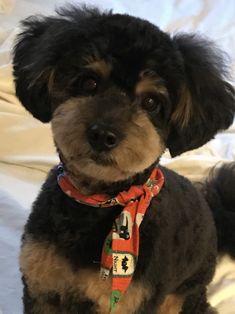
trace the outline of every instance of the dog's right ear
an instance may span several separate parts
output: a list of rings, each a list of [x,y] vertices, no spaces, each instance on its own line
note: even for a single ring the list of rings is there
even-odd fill
[[[31,17],[22,22],[23,32],[19,34],[14,48],[13,57],[13,73],[15,78],[16,94],[19,99],[28,111],[30,111],[34,117],[44,122],[49,122],[52,116],[51,105],[50,88],[52,84],[54,71],[53,58],[50,54],[50,52],[47,48],[47,31],[53,22],[53,19],[38,17]]]
[[[13,67],[15,79],[16,94],[26,109],[31,112],[34,117],[44,122],[49,122],[52,117],[52,110],[55,104],[55,100],[61,99],[65,96],[60,89],[55,87],[56,83],[56,75],[58,75],[58,70],[57,65],[62,53],[66,53],[67,47],[72,47],[70,37],[66,36],[75,30],[76,34],[76,44],[78,44],[78,31],[80,26],[83,21],[91,18],[100,16],[101,12],[94,7],[76,6],[71,5],[57,10],[57,16],[51,16],[47,17],[39,16],[32,16],[22,22],[23,32],[18,35],[13,54]],[[86,27],[83,26],[80,34],[82,39]]]

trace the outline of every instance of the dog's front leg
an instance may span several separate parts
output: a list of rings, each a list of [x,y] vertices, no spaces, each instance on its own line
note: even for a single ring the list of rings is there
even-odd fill
[[[22,278],[24,286],[23,295],[23,303],[24,309],[23,313],[26,314],[56,314],[60,313],[60,311],[58,306],[59,305],[54,302],[49,303],[49,298],[46,298],[42,296],[33,296],[30,292],[24,277]]]
[[[86,300],[80,300],[80,302],[76,302],[73,298],[62,300],[59,295],[50,293],[42,295],[32,296],[26,283],[23,278],[24,285],[23,300],[24,311],[22,312],[25,314],[95,314],[96,312],[93,302]]]

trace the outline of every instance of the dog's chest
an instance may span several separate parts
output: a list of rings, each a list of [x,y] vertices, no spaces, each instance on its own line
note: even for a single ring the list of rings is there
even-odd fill
[[[111,289],[111,280],[101,280],[99,274],[99,269],[91,269],[87,268],[74,271],[66,259],[58,254],[54,246],[50,244],[41,243],[31,240],[27,240],[23,245],[20,257],[20,261],[21,269],[30,290],[34,297],[42,299],[42,297],[52,293],[58,294],[61,300],[65,300],[69,297],[79,301],[84,299],[92,301],[94,304],[94,312],[102,314],[109,314],[109,309]],[[143,284],[134,282],[129,288],[125,295],[121,299],[117,306],[116,313],[125,314],[130,314],[135,312],[140,306],[143,301],[148,298],[149,292],[144,286]]]

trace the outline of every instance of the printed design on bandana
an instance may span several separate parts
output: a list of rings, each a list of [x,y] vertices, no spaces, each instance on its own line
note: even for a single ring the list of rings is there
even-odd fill
[[[100,277],[103,281],[104,280],[108,279],[110,272],[110,270],[106,268],[101,266],[100,271]]]
[[[119,205],[119,204],[116,198],[111,198],[113,199],[110,199],[100,204],[100,207],[107,207]]]
[[[63,169],[63,166],[59,164],[57,180],[59,185],[64,192],[76,201],[80,203],[95,207],[108,207],[120,205],[124,207],[120,215],[116,219],[111,229],[104,242],[101,259],[100,277],[104,280],[111,278],[112,282],[112,290],[110,298],[110,313],[114,313],[116,305],[131,283],[134,272],[137,264],[139,253],[139,228],[152,199],[159,193],[164,183],[164,176],[160,169],[154,168],[148,181],[141,186],[131,186],[128,191],[121,192],[115,197],[110,199],[106,194],[95,194],[91,196],[86,196],[80,193],[72,184]]]
[[[123,210],[119,217],[116,220],[114,226],[115,229],[113,233],[113,239],[120,239],[127,240],[131,238],[132,236],[133,223],[131,215],[128,211]]]
[[[103,250],[104,250],[106,255],[109,256],[112,254],[112,238],[110,234],[109,238],[108,236],[105,241],[103,246]]]
[[[113,290],[111,296],[111,305],[110,303],[111,312],[113,312],[113,309],[114,311],[116,305],[119,301],[121,297],[121,291],[119,290]]]
[[[133,274],[134,272],[136,262],[135,264],[135,262],[136,258],[131,254],[128,252],[113,252],[113,257],[112,255],[113,261],[113,268],[112,273],[114,277],[121,276],[129,276]]]

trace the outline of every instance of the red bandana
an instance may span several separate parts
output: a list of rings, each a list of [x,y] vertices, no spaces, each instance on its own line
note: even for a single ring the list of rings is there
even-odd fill
[[[135,270],[139,253],[139,227],[142,221],[152,199],[159,193],[164,182],[164,177],[162,171],[155,167],[147,181],[143,186],[131,186],[129,190],[121,192],[115,197],[110,199],[106,194],[95,194],[91,196],[86,196],[82,194],[73,186],[68,177],[63,170],[63,166],[59,165],[58,183],[62,190],[69,196],[73,198],[77,202],[96,207],[109,207],[119,205],[124,207],[121,213],[116,219],[111,230],[106,239],[103,246],[101,262],[101,278],[105,280],[112,272],[112,290],[110,302],[110,314],[114,311],[116,305],[129,286]]]

